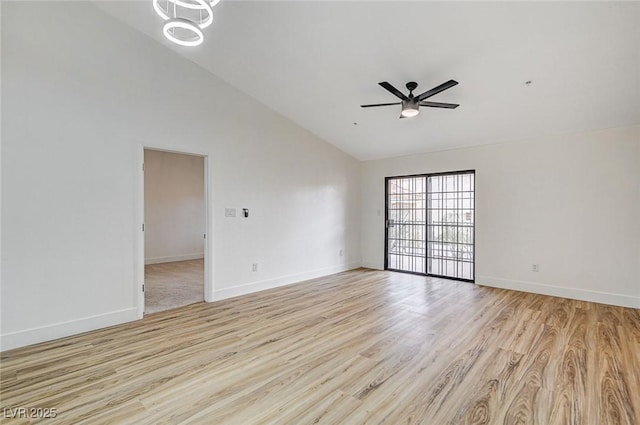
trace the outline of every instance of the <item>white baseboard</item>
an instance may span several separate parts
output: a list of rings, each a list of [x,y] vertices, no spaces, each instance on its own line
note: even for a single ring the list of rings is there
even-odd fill
[[[363,262],[362,265],[362,267],[376,270],[384,270],[384,267],[372,262]]]
[[[190,254],[187,254],[175,256],[162,257],[150,258],[145,258],[145,265],[154,264],[173,262],[200,259],[204,259],[204,253],[194,253]]]
[[[240,285],[232,286],[214,291],[214,300],[217,301],[235,297],[291,284],[328,275],[358,268],[361,266],[360,261],[348,264],[336,266],[290,275]]]
[[[506,279],[484,276],[480,276],[475,279],[478,285],[519,291],[586,301],[632,308],[640,308],[640,297],[621,294],[558,286],[525,281],[510,280]]]
[[[113,312],[55,324],[4,334],[0,336],[0,351],[2,351],[61,338],[115,325],[136,320],[138,319],[136,307]]]

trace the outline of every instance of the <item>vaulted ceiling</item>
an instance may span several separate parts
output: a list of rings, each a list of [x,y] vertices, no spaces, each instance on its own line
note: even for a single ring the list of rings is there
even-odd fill
[[[215,9],[214,24],[205,31],[205,43],[193,49],[172,45],[161,34],[161,22],[148,1],[97,2],[99,8],[148,35],[344,151],[361,160],[519,140],[571,132],[640,124],[640,2],[506,2],[298,1],[222,1]],[[399,120],[400,106],[362,109],[359,104],[392,102],[396,99],[376,83],[387,80],[402,90],[407,81],[417,81],[418,93],[451,79],[461,83],[429,100],[462,104],[455,110],[423,108],[416,118]]]

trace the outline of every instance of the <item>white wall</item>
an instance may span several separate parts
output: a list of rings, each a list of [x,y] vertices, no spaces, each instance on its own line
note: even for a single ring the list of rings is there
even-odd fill
[[[141,145],[207,155],[210,169],[213,253],[213,297],[218,299],[352,268],[360,265],[359,212],[359,163],[348,156],[152,40],[108,16],[92,5],[84,2],[2,2],[2,320],[2,350],[136,319],[139,289],[136,238],[140,235],[138,179]],[[249,219],[224,218],[224,207],[251,208]],[[251,263],[259,263],[258,272],[251,272]]]
[[[204,158],[198,156],[173,153],[147,149],[144,153],[144,212],[145,230],[144,234],[145,252],[145,264],[150,264],[204,258],[205,213],[204,180]]]
[[[480,284],[640,308],[640,126],[632,127],[561,136],[540,140],[447,151],[362,163],[362,228],[363,265],[382,269],[384,261],[384,176],[476,169],[476,282]],[[531,272],[532,263],[540,264],[540,272]]]

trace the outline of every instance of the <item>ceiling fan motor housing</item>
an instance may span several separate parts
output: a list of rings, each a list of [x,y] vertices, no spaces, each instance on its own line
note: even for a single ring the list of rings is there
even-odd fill
[[[410,99],[402,101],[402,108],[403,110],[407,109],[411,109],[418,110],[419,106],[419,101],[415,98],[410,98]]]

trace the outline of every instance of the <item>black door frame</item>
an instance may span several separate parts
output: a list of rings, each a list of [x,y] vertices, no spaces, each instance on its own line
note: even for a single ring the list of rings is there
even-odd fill
[[[384,247],[384,270],[417,275],[435,277],[466,282],[475,283],[476,261],[476,257],[475,240],[476,242],[475,227],[476,219],[475,208],[476,204],[475,199],[475,169],[434,173],[425,173],[385,177],[385,189],[384,193],[385,198]],[[427,256],[425,252],[425,273],[415,272],[389,268],[388,263],[388,239],[389,207],[388,203],[389,197],[389,180],[396,179],[419,177],[425,177],[428,181],[428,177],[450,175],[455,175],[458,174],[474,174],[473,189],[474,200],[473,205],[473,227],[472,231],[473,237],[473,268],[472,279],[468,279],[445,276],[427,273],[428,269],[426,264]],[[425,214],[425,228],[428,216]],[[425,208],[425,213],[427,213],[429,208]],[[425,239],[427,234],[425,230]]]

